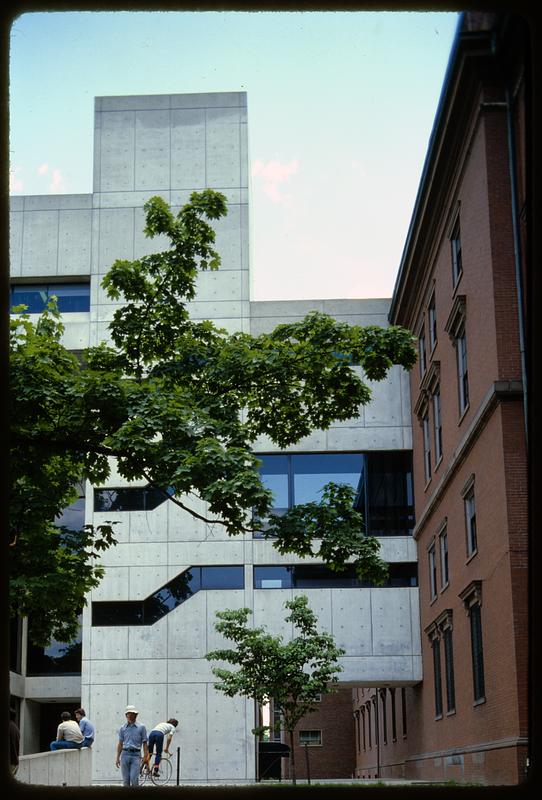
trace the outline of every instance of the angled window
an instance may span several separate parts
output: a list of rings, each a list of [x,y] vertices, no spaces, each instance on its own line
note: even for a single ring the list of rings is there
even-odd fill
[[[94,490],[94,511],[101,512],[152,511],[175,493],[173,487],[169,487],[165,490],[148,486],[146,487],[130,487],[100,488]]]
[[[453,226],[450,238],[451,251],[452,269],[452,274],[453,286],[456,286],[462,274],[462,257],[461,238],[460,221],[458,216]]]
[[[10,291],[10,308],[24,304],[28,307],[24,313],[41,313],[46,307],[52,296],[56,296],[58,309],[61,313],[88,312],[90,308],[90,283],[60,283],[48,282],[39,284],[32,284],[20,283],[12,284]]]

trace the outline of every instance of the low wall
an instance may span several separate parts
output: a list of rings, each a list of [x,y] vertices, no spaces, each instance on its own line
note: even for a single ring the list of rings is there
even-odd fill
[[[16,780],[34,785],[61,786],[90,786],[92,781],[92,750],[86,747],[79,749],[67,749],[20,756],[19,761],[19,766],[16,776]]]

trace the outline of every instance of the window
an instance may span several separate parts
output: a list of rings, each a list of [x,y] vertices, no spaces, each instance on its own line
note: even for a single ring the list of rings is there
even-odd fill
[[[289,566],[253,566],[253,581],[255,589],[320,588],[369,588],[374,585],[369,581],[359,580],[356,575],[353,565],[348,566],[338,573],[323,565],[313,564],[301,564]],[[417,586],[417,562],[412,562],[388,563],[388,578],[383,587],[412,587]]]
[[[462,273],[462,262],[461,237],[459,217],[455,221],[450,237],[452,264],[452,270],[453,286],[456,286]]]
[[[468,370],[467,361],[467,350],[465,330],[463,325],[456,338],[457,365],[458,377],[459,403],[460,415],[465,411],[469,404]]]
[[[481,608],[479,602],[475,602],[470,607],[469,612],[471,627],[472,665],[473,673],[473,683],[474,699],[476,703],[485,700],[485,686],[483,656],[482,626],[481,621]]]
[[[430,346],[430,350],[433,350],[437,343],[437,321],[436,314],[435,295],[433,294],[429,302],[428,307],[429,338]]]
[[[302,746],[322,746],[322,730],[301,730],[299,733],[299,744]]]
[[[412,473],[412,455],[410,451],[380,451],[371,453],[271,454],[258,455],[262,463],[260,470],[263,485],[273,493],[273,514],[281,515],[294,505],[321,500],[323,487],[330,482],[349,485],[355,490],[355,506],[364,516],[367,532],[374,536],[399,535],[411,535],[414,524]]]
[[[441,588],[445,588],[449,582],[449,571],[448,548],[448,543],[447,528],[444,526],[439,535],[440,553],[441,575]]]
[[[143,600],[137,601],[97,601],[92,603],[92,626],[146,625],[151,625],[201,590],[244,589],[244,569],[243,565],[221,566],[201,566],[189,567],[155,592]]]
[[[83,480],[76,484],[76,489],[78,496],[76,500],[68,506],[55,518],[54,523],[57,527],[65,527],[71,530],[78,531],[82,530],[85,523],[85,481]]]
[[[9,619],[9,669],[14,672],[21,674],[22,672],[22,655],[23,627],[22,618],[18,616],[19,617]]]
[[[476,517],[476,510],[474,493],[474,489],[472,489],[465,499],[465,509],[467,533],[467,552],[470,555],[477,551],[477,540]]]
[[[422,424],[423,442],[424,464],[424,475],[426,484],[431,480],[431,450],[429,426],[429,418],[427,408],[421,420]]]
[[[435,706],[435,718],[441,718],[443,709],[442,702],[442,690],[441,667],[440,644],[440,640],[437,635],[432,641],[433,664],[434,672],[434,684]]]
[[[391,710],[392,732],[392,740],[395,742],[397,739],[397,732],[396,709],[396,702],[395,689],[396,688],[392,687],[389,689],[391,698]]]
[[[387,708],[386,695],[387,691],[384,687],[380,692],[382,715],[382,729],[383,743],[387,744],[388,739],[387,716]]]
[[[33,644],[29,640],[27,647],[27,675],[32,676],[63,675],[81,675],[82,643],[82,614],[79,618],[80,629],[77,635],[71,642],[61,642],[53,639],[48,646],[44,648]]]
[[[418,340],[419,360],[420,378],[423,378],[427,368],[427,356],[426,347],[425,332],[425,328],[426,327],[422,326],[419,336]]]
[[[46,307],[52,296],[56,296],[58,309],[61,313],[88,312],[90,308],[90,283],[58,283],[50,282],[41,284],[12,284],[10,292],[10,308],[23,304],[27,306],[25,313],[41,313]]]
[[[371,715],[371,702],[367,700],[366,705],[367,712],[368,734],[368,740],[369,748],[372,748],[372,738]]]
[[[481,581],[472,581],[459,595],[463,601],[470,620],[472,667],[474,703],[477,704],[485,701],[485,688],[482,627],[481,613],[482,593],[482,586]]]
[[[366,739],[365,716],[365,709],[363,706],[360,708],[361,716],[362,731],[363,747],[364,752],[366,749],[367,743]]]
[[[428,550],[429,576],[430,600],[436,599],[437,594],[437,565],[435,547],[434,539]]]
[[[462,416],[469,404],[468,367],[467,363],[466,320],[466,299],[465,295],[457,295],[446,323],[445,327],[456,350],[456,355],[458,382],[458,395],[460,416]]]
[[[446,675],[446,686],[447,712],[451,713],[455,711],[455,680],[454,675],[453,652],[452,629],[451,627],[446,627],[443,634],[444,644],[445,663]]]
[[[174,492],[173,487],[169,487],[165,490],[149,486],[145,487],[125,487],[94,489],[94,511],[103,512],[148,511],[153,510],[167,500]]]
[[[441,402],[440,389],[437,389],[433,395],[433,411],[434,429],[435,451],[435,462],[438,463],[442,457],[442,431],[441,408]]]
[[[407,738],[407,722],[406,699],[406,691],[403,686],[401,689],[401,702],[402,720],[402,724],[403,738]]]

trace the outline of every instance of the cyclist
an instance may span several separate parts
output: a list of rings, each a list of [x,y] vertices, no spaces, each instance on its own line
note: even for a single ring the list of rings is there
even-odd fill
[[[174,718],[170,718],[167,722],[160,722],[150,731],[148,741],[149,754],[151,758],[156,747],[156,754],[154,762],[154,775],[159,775],[159,766],[162,756],[162,752],[170,754],[169,748],[173,737],[178,725],[178,720]],[[165,739],[165,748],[164,745],[164,737]]]

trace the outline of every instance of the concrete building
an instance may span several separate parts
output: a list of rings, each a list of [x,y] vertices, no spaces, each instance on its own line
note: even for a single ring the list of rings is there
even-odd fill
[[[256,773],[253,702],[227,698],[213,688],[213,674],[204,654],[223,643],[214,630],[215,611],[244,605],[252,609],[254,623],[291,636],[284,622],[283,602],[305,592],[321,623],[343,649],[341,686],[413,686],[422,679],[416,548],[413,538],[410,405],[408,375],[397,366],[385,381],[374,385],[373,401],[355,418],[315,433],[283,453],[263,438],[254,449],[264,457],[263,479],[289,504],[300,498],[311,499],[318,488],[333,477],[363,488],[370,528],[381,540],[383,557],[391,564],[391,583],[386,588],[364,588],[331,580],[312,562],[279,555],[269,541],[241,536],[229,538],[219,526],[206,524],[166,501],[160,503],[144,485],[128,485],[114,471],[107,486],[82,488],[79,509],[88,523],[118,519],[118,545],[104,554],[105,578],[83,611],[81,644],[70,649],[72,664],[66,664],[55,642],[47,652],[28,650],[24,630],[13,630],[11,693],[19,701],[23,754],[39,751],[52,738],[59,710],[82,705],[98,729],[93,752],[93,783],[106,785],[120,781],[111,756],[126,704],[137,704],[140,720],[150,727],[171,715],[181,720],[182,780],[196,783],[252,781]],[[217,188],[228,197],[229,214],[216,224],[221,270],[199,274],[197,299],[190,304],[192,318],[206,318],[231,331],[264,332],[317,308],[350,323],[387,325],[389,300],[308,300],[300,302],[250,302],[250,282],[246,97],[244,93],[199,94],[96,98],[95,112],[94,185],[90,195],[12,197],[11,210],[11,260],[13,301],[28,303],[32,312],[49,290],[64,298],[65,344],[75,351],[107,339],[107,325],[116,306],[105,295],[99,283],[115,258],[134,259],[158,247],[143,236],[143,202],[157,193],[178,209],[195,189]],[[78,648],[82,659],[79,675],[76,664]]]
[[[419,551],[423,682],[402,692],[402,710],[386,688],[360,690],[354,701],[359,730],[357,775],[471,781],[487,784],[518,784],[526,778],[528,765],[528,528],[526,432],[525,288],[530,237],[528,196],[530,95],[529,47],[526,21],[514,15],[465,13],[451,57],[390,310],[390,321],[413,329],[419,340],[419,367],[410,374],[416,523],[414,535]],[[375,732],[375,710],[379,711],[379,726]]]

